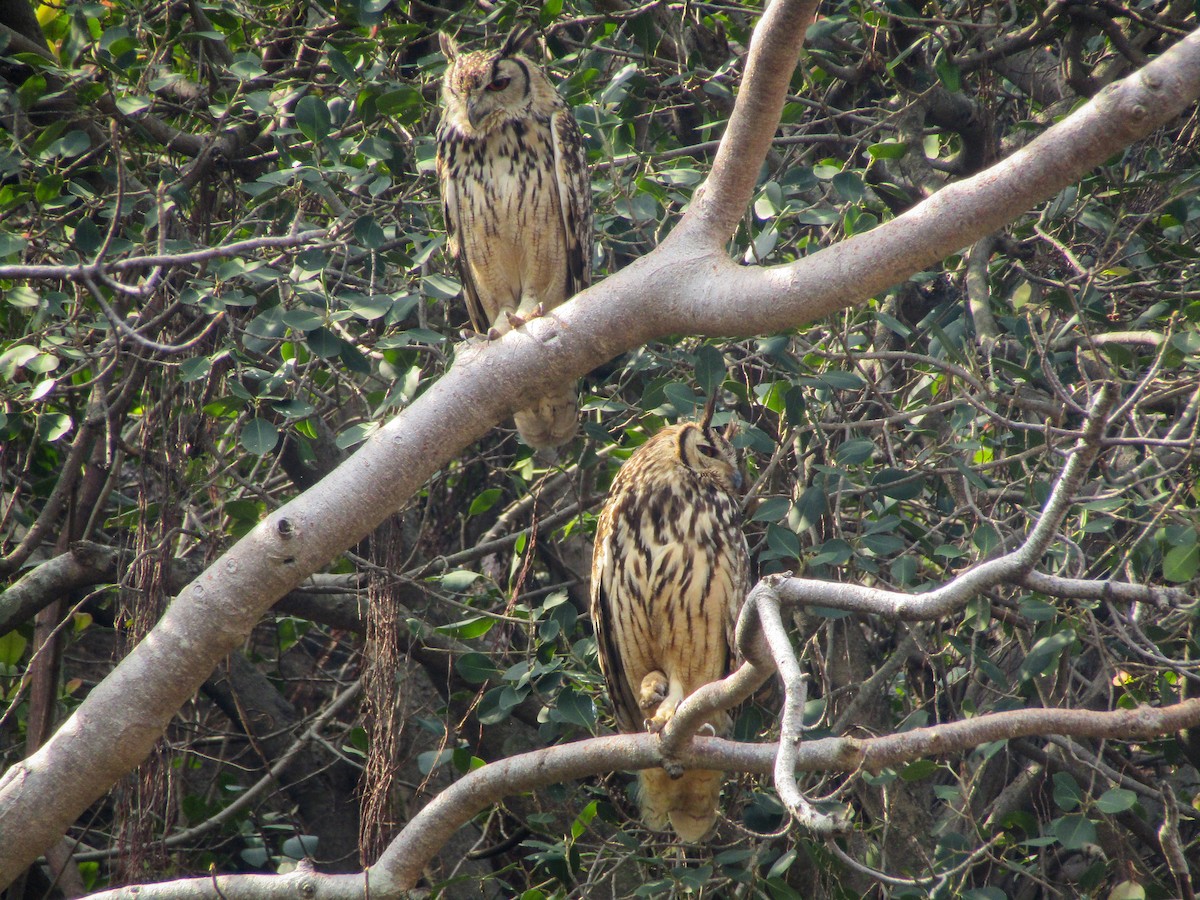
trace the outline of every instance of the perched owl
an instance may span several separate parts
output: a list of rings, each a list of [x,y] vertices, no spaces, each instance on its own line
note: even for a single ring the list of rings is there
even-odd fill
[[[730,443],[711,427],[711,402],[700,422],[665,427],[633,453],[616,476],[598,523],[591,576],[591,613],[603,669],[620,731],[661,730],[683,699],[703,685],[724,677],[731,669],[733,627],[748,587],[749,558],[737,498],[742,479]],[[709,832],[715,821],[722,779],[718,771],[692,770],[673,780],[662,768],[639,772],[639,802],[645,824],[660,831],[669,823],[683,841],[697,842]],[[727,732],[730,718],[723,714],[709,723],[717,734]]]
[[[592,243],[590,180],[582,137],[574,117],[543,70],[524,54],[534,43],[533,29],[519,28],[510,33],[499,50],[460,54],[454,41],[443,33],[440,44],[448,62],[442,89],[443,113],[437,134],[437,169],[450,248],[458,268],[473,329],[496,337],[557,306],[590,284]],[[576,431],[578,414],[575,384],[553,384],[529,407],[515,413],[516,426],[525,442],[536,449],[549,449],[565,443]]]

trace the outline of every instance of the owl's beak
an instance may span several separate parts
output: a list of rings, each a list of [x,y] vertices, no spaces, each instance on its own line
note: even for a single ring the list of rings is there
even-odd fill
[[[470,100],[467,105],[467,115],[469,123],[473,129],[477,129],[492,111],[489,104],[482,102],[482,100]]]

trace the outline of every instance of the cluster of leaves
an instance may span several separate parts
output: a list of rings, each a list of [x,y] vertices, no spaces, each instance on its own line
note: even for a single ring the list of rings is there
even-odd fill
[[[321,474],[447,370],[464,317],[445,244],[432,168],[441,28],[492,40],[521,17],[539,20],[558,87],[577,111],[593,168],[598,278],[655,247],[700,184],[733,99],[757,9],[740,3],[494,5],[489,12],[419,3],[113,3],[31,7],[40,35],[14,12],[0,36],[0,265],[91,265],[90,275],[0,273],[0,548],[8,581],[84,539],[119,550],[123,564],[40,617],[39,636],[64,619],[62,665],[34,657],[35,621],[0,622],[0,765],[24,754],[40,680],[59,719],[104,675],[131,617],[130,558],[145,545],[166,570],[206,562]],[[844,314],[794,332],[735,342],[682,337],[633,350],[584,379],[582,436],[548,472],[504,423],[431,481],[398,520],[407,562],[387,573],[355,554],[329,569],[340,592],[357,570],[404,585],[401,688],[408,715],[397,761],[409,814],[456,774],[516,751],[605,731],[605,706],[586,609],[588,547],[599,499],[631,449],[719,392],[747,466],[746,520],[756,574],[789,571],[918,593],[1017,542],[1044,499],[1094,383],[1117,381],[1126,400],[1110,446],[1046,569],[1078,577],[1192,585],[1200,567],[1192,446],[1200,401],[1200,281],[1194,248],[1199,217],[1194,118],[1112,160],[1001,235]],[[811,781],[811,792],[855,804],[858,828],[842,854],[791,831],[769,784],[731,779],[722,829],[709,847],[682,851],[637,826],[623,776],[517,799],[482,818],[461,854],[445,853],[442,896],[500,896],[920,896],[936,892],[980,899],[1041,895],[1171,896],[1177,889],[1158,828],[1176,814],[1175,841],[1195,854],[1200,814],[1194,804],[1200,741],[1184,735],[1144,745],[1091,746],[1052,738],[994,742],[963,758]],[[1196,25],[1190,5],[843,1],[824,4],[756,196],[730,248],[749,265],[789,262],[896,216],[941,185],[984,168]],[[812,677],[811,734],[880,733],[1031,705],[1102,709],[1195,696],[1200,649],[1194,609],[1167,612],[1011,590],[988,596],[940,627],[902,627],[834,614],[796,617],[795,634]],[[362,623],[329,593],[287,600],[246,649],[263,681],[299,722],[319,712],[363,669]],[[178,810],[146,809],[170,837],[231,807],[263,764],[251,727],[212,683],[169,735]],[[277,870],[307,852],[331,860],[337,814],[284,791],[168,848],[175,871]],[[352,707],[325,729],[352,781],[368,736]],[[123,814],[107,803],[73,835],[100,850],[117,846]],[[737,739],[769,740],[776,722],[770,694],[741,711]],[[117,877],[107,861],[82,870],[90,888]]]

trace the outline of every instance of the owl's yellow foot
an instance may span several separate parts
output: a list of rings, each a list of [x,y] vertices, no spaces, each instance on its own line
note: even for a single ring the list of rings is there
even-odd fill
[[[662,671],[655,670],[647,674],[642,680],[640,687],[638,700],[640,708],[647,714],[654,714],[667,695],[669,688],[668,680]]]

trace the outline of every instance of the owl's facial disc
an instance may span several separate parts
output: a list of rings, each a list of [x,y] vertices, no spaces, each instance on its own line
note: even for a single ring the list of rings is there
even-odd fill
[[[468,92],[467,105],[467,118],[473,130],[484,133],[494,127],[509,114],[516,114],[526,108],[530,99],[530,77],[526,65],[520,60],[500,57],[492,66],[480,73],[481,76]]]

